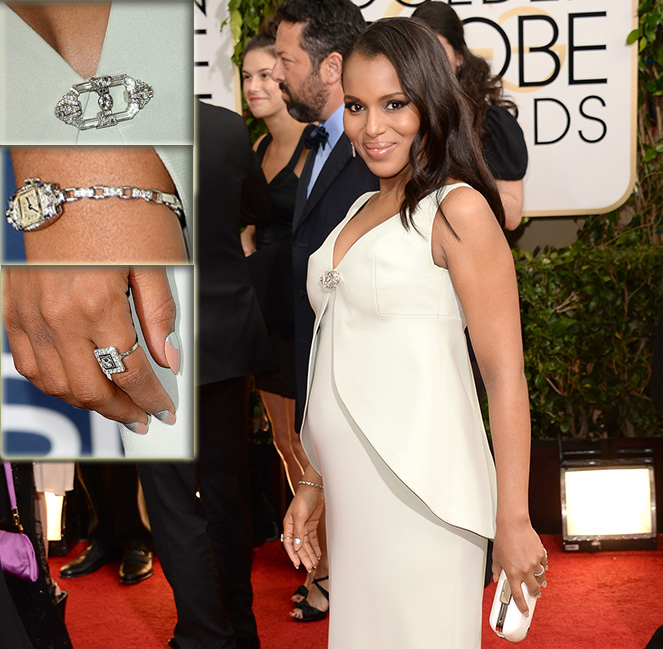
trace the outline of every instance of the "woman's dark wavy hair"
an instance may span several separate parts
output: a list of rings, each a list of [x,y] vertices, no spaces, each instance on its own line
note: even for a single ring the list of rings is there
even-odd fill
[[[247,44],[244,49],[242,55],[242,61],[248,52],[255,50],[266,50],[276,59],[276,50],[275,46],[276,38],[276,34],[278,27],[278,20],[274,17],[272,17],[261,24],[259,31]]]
[[[412,143],[410,151],[411,178],[407,181],[404,191],[405,195],[400,210],[401,221],[406,229],[414,225],[412,215],[419,202],[428,194],[443,187],[450,178],[465,182],[481,193],[486,199],[501,226],[505,225],[503,207],[493,178],[485,161],[478,136],[473,126],[472,110],[449,64],[441,44],[433,32],[423,23],[415,19],[398,17],[378,20],[361,33],[345,53],[344,66],[355,54],[371,59],[384,54],[396,70],[403,92],[417,109],[420,116],[419,131]],[[453,231],[446,217],[442,214],[445,221]]]
[[[482,58],[475,55],[468,49],[464,37],[464,28],[462,22],[452,7],[445,2],[426,0],[413,11],[412,17],[423,21],[437,34],[445,38],[456,52],[463,58],[457,74],[460,83],[464,91],[474,103],[476,111],[476,125],[480,130],[482,138],[486,135],[481,126],[485,118],[488,105],[496,105],[504,107],[517,116],[517,107],[513,102],[504,96],[501,77],[492,75],[488,63]]]

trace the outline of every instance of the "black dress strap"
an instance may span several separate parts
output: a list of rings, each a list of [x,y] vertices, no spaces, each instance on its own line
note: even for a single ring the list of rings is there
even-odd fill
[[[271,133],[267,132],[258,145],[256,151],[256,155],[260,164],[261,164],[268,146],[272,142],[272,137]]]
[[[301,156],[302,151],[304,147],[305,136],[316,127],[314,124],[308,124],[305,128],[301,136],[294,152],[290,160],[284,169],[289,171],[293,171],[295,167]]]
[[[280,175],[284,173],[292,173],[301,156],[304,145],[305,138],[308,133],[315,128],[315,125],[309,123],[305,128],[289,161],[283,169],[276,175]],[[259,143],[256,150],[256,154],[259,164],[262,164],[266,151],[273,138],[270,132],[268,132]]]

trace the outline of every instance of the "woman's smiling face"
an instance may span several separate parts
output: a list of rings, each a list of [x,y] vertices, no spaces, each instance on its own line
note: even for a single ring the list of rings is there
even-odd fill
[[[359,53],[353,53],[345,64],[343,74],[343,85],[345,97],[344,127],[357,152],[364,160],[371,171],[381,179],[405,183],[409,176],[409,156],[412,143],[420,128],[420,113],[403,92],[396,70],[386,56],[380,54],[370,59]]]
[[[257,118],[269,117],[286,108],[281,96],[281,92],[278,85],[271,77],[271,71],[276,61],[275,56],[265,49],[255,49],[249,51],[244,58],[242,71],[243,91],[252,114]]]

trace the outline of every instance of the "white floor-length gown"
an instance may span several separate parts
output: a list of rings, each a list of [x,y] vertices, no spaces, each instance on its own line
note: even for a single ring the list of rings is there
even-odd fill
[[[417,229],[404,230],[398,214],[359,238],[336,267],[338,284],[328,289],[319,280],[332,266],[334,244],[339,232],[370,196],[364,195],[309,261],[308,292],[317,317],[309,373],[309,391],[302,434],[305,449],[324,482],[330,565],[330,616],[329,649],[479,649],[486,540],[494,534],[495,476],[475,393],[463,330],[465,325],[462,311],[447,271],[433,264],[429,239],[437,206],[434,197],[425,198],[416,217]]]

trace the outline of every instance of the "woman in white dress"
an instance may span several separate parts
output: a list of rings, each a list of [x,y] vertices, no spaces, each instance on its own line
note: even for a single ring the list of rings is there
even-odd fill
[[[379,20],[362,33],[344,57],[345,129],[356,151],[380,180],[380,191],[362,196],[309,262],[308,291],[316,316],[302,437],[311,464],[284,521],[284,546],[296,566],[316,567],[319,555],[316,527],[323,500],[326,504],[331,591],[329,649],[397,648],[479,649],[486,540],[494,537],[493,576],[505,569],[521,612],[528,611],[519,587],[523,581],[535,597],[545,583],[546,553],[530,523],[527,503],[530,433],[527,387],[524,377],[516,277],[509,247],[502,233],[503,209],[471,125],[470,112],[434,33],[414,19],[398,18]],[[464,337],[468,326],[487,389],[497,472],[488,448]]]

